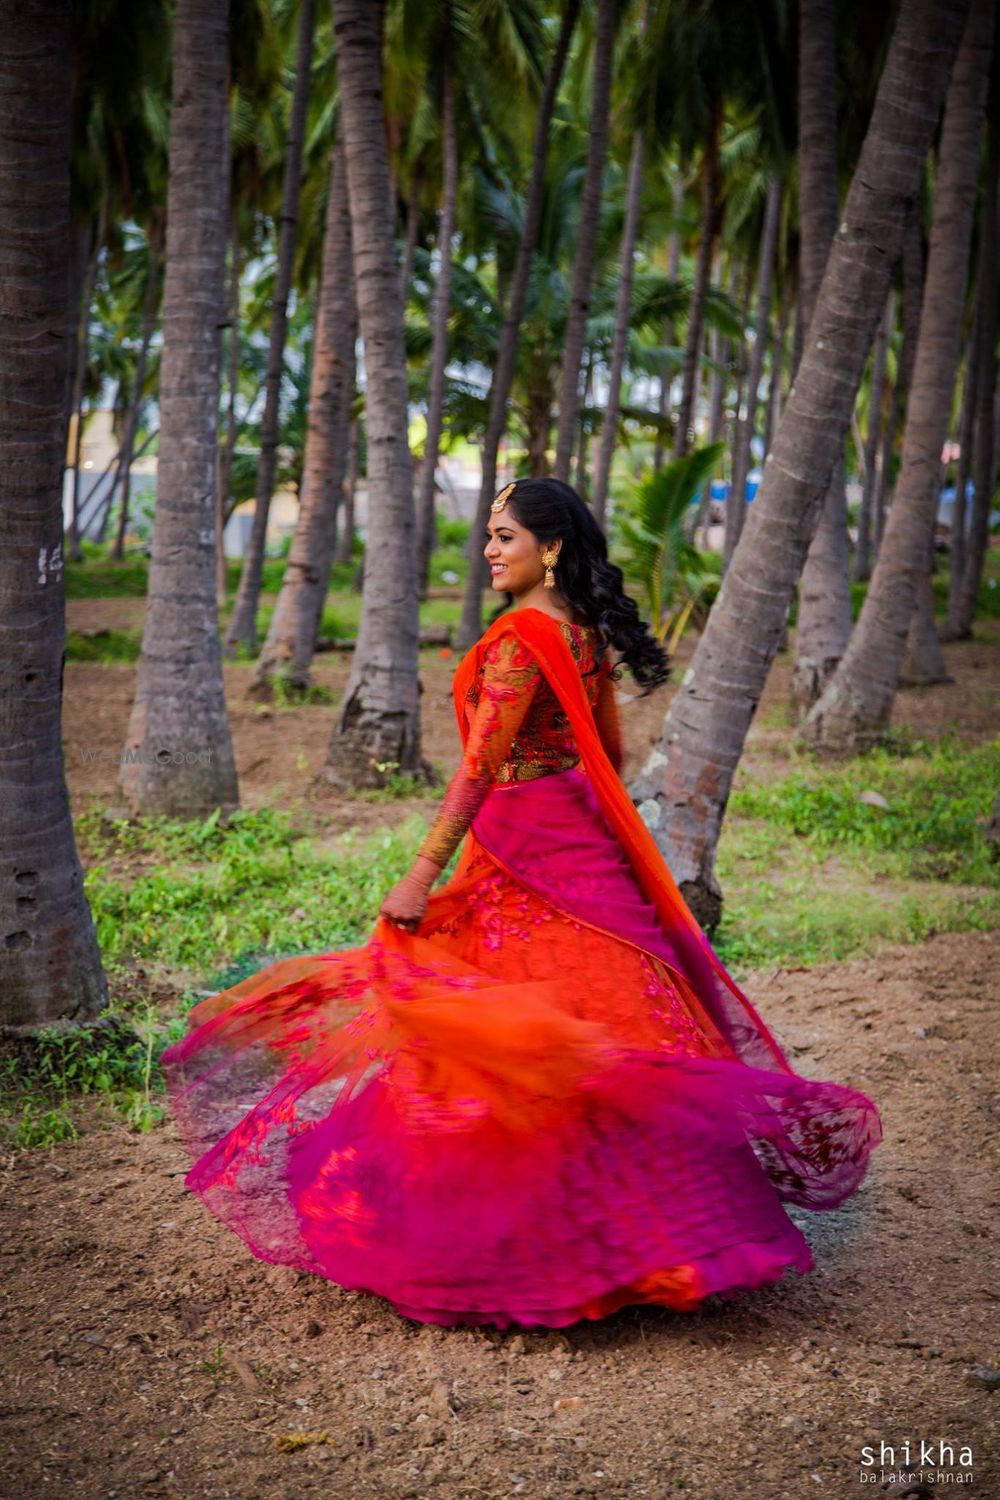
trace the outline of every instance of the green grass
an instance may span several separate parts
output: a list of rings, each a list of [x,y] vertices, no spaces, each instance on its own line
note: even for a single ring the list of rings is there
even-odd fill
[[[186,825],[157,819],[106,823],[93,811],[80,821],[80,840],[90,862],[85,882],[102,951],[110,966],[137,959],[206,970],[246,951],[266,956],[302,951],[320,952],[357,943],[368,928],[388,887],[405,873],[423,834],[423,820],[411,818],[397,828],[363,842],[348,834],[333,842],[315,838],[298,825],[293,814],[268,810],[236,812],[225,825],[214,815],[201,824]],[[125,879],[117,872],[123,860],[143,865],[139,874]]]
[[[150,1006],[143,1016],[126,1021],[110,1012],[98,1026],[49,1027],[22,1039],[5,1041],[0,1049],[0,1144],[17,1148],[49,1145],[78,1136],[81,1117],[88,1103],[96,1103],[104,1117],[118,1118],[137,1131],[150,1130],[162,1117],[162,1079],[157,1062],[164,1049],[181,1031],[181,1022],[168,1023]]]
[[[935,744],[899,735],[895,746],[882,746],[850,762],[827,765],[803,758],[787,775],[772,781],[740,784],[731,796],[719,852],[718,872],[727,903],[716,946],[733,969],[844,960],[874,951],[882,943],[919,941],[934,932],[991,928],[1000,922],[1000,870],[982,834],[1000,778],[1000,741],[971,747],[948,735]],[[884,808],[860,801],[862,791],[876,791],[889,805]]]
[[[108,630],[91,635],[70,631],[67,636],[66,660],[73,662],[98,663],[108,665],[137,662],[141,651],[142,636],[139,630]]]

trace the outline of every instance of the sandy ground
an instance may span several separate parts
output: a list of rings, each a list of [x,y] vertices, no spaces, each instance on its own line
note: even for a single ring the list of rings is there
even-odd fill
[[[638,1308],[558,1333],[431,1329],[402,1319],[383,1302],[255,1259],[182,1188],[186,1160],[172,1124],[140,1137],[115,1128],[5,1161],[1,1215],[3,1389],[0,1491],[19,1500],[51,1494],[88,1500],[351,1497],[637,1497],[698,1496],[698,1500],[942,1493],[896,1485],[905,1443],[952,1443],[957,1462],[930,1470],[956,1476],[961,1446],[972,1448],[972,1481],[960,1493],[1000,1496],[1000,1463],[995,1446],[998,1401],[971,1371],[1000,1364],[995,1214],[998,1081],[995,1036],[1000,934],[945,935],[856,963],[760,974],[747,986],[801,1073],[838,1079],[869,1092],[881,1109],[886,1137],[858,1194],[832,1214],[794,1213],[816,1252],[817,1269],[732,1301],[713,1297],[694,1315]],[[896,1447],[897,1461],[879,1468],[880,1442]],[[862,1471],[862,1445],[873,1445],[876,1467]]]

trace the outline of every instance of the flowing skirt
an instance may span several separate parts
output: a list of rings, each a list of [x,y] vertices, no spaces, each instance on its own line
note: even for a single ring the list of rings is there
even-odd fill
[[[813,1266],[809,1245],[782,1204],[831,1209],[856,1190],[882,1132],[875,1104],[853,1088],[800,1078],[703,939],[665,930],[642,892],[582,769],[493,788],[468,835],[453,878],[432,895],[417,935],[380,920],[363,948],[280,961],[194,1009],[188,1034],[163,1056],[169,1096],[194,1160],[186,1184],[263,1259],[288,1264],[387,1299],[402,1315],[425,1322],[558,1327],[643,1302],[690,1310],[712,1293],[730,1296]]]

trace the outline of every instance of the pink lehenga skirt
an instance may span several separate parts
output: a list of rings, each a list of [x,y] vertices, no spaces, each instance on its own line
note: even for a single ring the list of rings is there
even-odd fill
[[[194,1159],[186,1184],[264,1260],[286,1263],[387,1299],[403,1315],[425,1322],[559,1327],[639,1302],[690,1310],[713,1292],[731,1296],[813,1266],[809,1245],[782,1205],[832,1209],[855,1191],[882,1132],[872,1101],[849,1087],[795,1075],[746,997],[727,979],[707,942],[684,929],[668,932],[644,896],[581,768],[492,789],[468,837],[454,876],[434,894],[416,936],[380,920],[363,948],[282,960],[194,1009],[191,1031],[163,1057],[170,1098]]]

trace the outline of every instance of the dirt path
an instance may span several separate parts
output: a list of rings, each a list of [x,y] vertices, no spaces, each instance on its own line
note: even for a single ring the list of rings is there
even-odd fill
[[[882,1111],[886,1138],[854,1199],[831,1215],[794,1214],[813,1245],[818,1268],[734,1302],[712,1299],[695,1315],[632,1309],[558,1334],[441,1330],[402,1321],[384,1303],[256,1260],[182,1188],[185,1165],[173,1125],[138,1138],[119,1128],[3,1164],[0,1490],[13,1500],[581,1497],[822,1500],[886,1493],[902,1443],[973,1448],[973,1480],[959,1491],[1000,1496],[1000,1462],[991,1449],[1000,1397],[969,1379],[971,1367],[999,1365],[995,1239],[999,934],[944,935],[867,961],[758,975],[747,987],[805,1075],[830,1077],[869,1091]],[[873,1482],[860,1483],[862,1445],[874,1445]],[[322,1439],[285,1452],[276,1440],[307,1433]],[[879,1442],[897,1446],[880,1483]]]

